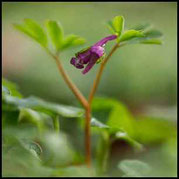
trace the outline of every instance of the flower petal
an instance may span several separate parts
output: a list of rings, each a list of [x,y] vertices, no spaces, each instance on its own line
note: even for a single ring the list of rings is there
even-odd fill
[[[97,55],[98,57],[99,58],[103,56],[104,54],[104,48],[100,46],[92,46],[90,50],[90,52]]]
[[[116,39],[118,37],[116,35],[112,35],[107,37],[106,37],[99,41],[95,44],[92,46],[102,46],[108,42],[108,41]]]
[[[80,63],[79,59],[78,59],[74,57],[72,57],[71,61],[69,62],[77,68],[80,69],[84,68],[84,65]]]
[[[82,72],[84,74],[85,74],[94,66],[96,62],[99,58],[97,54],[96,53],[92,53],[90,57],[90,60],[88,64]]]
[[[75,56],[74,58],[73,56],[70,61],[71,64],[75,66],[76,60]]]
[[[89,48],[86,48],[77,53],[76,56],[80,61],[81,63],[86,64],[89,62],[90,54],[90,48],[92,47],[87,47]]]

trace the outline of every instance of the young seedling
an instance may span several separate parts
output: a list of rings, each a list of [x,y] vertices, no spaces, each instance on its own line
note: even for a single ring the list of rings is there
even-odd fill
[[[117,49],[128,44],[154,44],[159,45],[163,43],[160,38],[163,34],[159,31],[154,29],[150,29],[148,24],[140,25],[135,27],[131,29],[125,29],[123,16],[117,16],[110,20],[107,25],[111,33],[110,35],[97,42],[93,45],[82,50],[76,53],[74,58],[73,56],[69,62],[78,69],[84,69],[82,72],[83,75],[89,72],[95,64],[100,63],[100,66],[93,84],[88,98],[86,98],[72,81],[64,69],[62,65],[60,55],[63,51],[75,46],[79,45],[84,44],[85,40],[82,38],[73,34],[64,37],[64,32],[61,25],[55,21],[49,20],[45,22],[45,25],[47,32],[38,24],[34,21],[30,19],[25,19],[23,24],[14,24],[15,28],[22,32],[34,40],[41,45],[44,49],[55,61],[61,75],[68,86],[74,94],[83,107],[85,111],[85,140],[86,160],[86,164],[89,168],[91,165],[91,145],[90,138],[91,106],[93,98],[98,86],[105,66],[111,57]],[[104,46],[107,42],[112,40],[116,42],[108,54],[106,55]],[[53,49],[50,49],[49,44],[48,35],[53,47]],[[55,121],[56,131],[59,127],[58,120]]]

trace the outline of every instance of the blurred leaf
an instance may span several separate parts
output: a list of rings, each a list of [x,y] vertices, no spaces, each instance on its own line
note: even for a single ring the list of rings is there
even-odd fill
[[[136,119],[133,117],[125,106],[117,101],[109,98],[95,98],[92,104],[92,107],[93,111],[103,111],[110,110],[106,122],[104,122],[105,125],[109,126],[109,132],[112,134],[118,135],[124,139],[128,140],[132,145],[137,146],[137,144],[140,149],[140,144],[139,145],[137,143],[145,144],[156,143],[162,142],[166,140],[171,137],[176,135],[176,130],[173,123],[163,119],[157,118],[143,117],[139,117]],[[125,133],[121,134],[117,132],[121,131]]]
[[[2,171],[3,171],[2,175],[5,177],[13,177],[36,176],[36,177],[41,176],[50,176],[52,172],[52,169],[48,168],[43,166],[39,159],[33,155],[30,151],[23,147],[20,143],[15,143],[6,153],[3,149],[3,159],[2,157],[3,166]],[[13,136],[14,135],[11,135],[11,139]]]
[[[139,24],[134,27],[130,28],[138,31],[143,31],[147,29],[147,28],[151,26],[149,23],[145,23],[143,24]]]
[[[58,169],[54,172],[53,172],[52,176],[56,176],[59,177],[57,176],[72,177],[93,177],[95,176],[95,172],[93,171],[94,170],[85,166],[71,166],[69,167]]]
[[[65,38],[61,47],[61,50],[63,50],[70,47],[75,46],[81,45],[85,43],[85,39],[72,34],[70,35]]]
[[[138,160],[123,160],[123,162],[122,160],[118,166],[118,168],[124,172],[125,174],[125,176],[132,177],[144,177],[149,175],[151,171],[151,170],[150,166],[146,163],[142,162]]]
[[[137,37],[144,37],[145,35],[143,32],[135,30],[128,30],[124,32],[119,39],[120,42],[125,41],[127,41]]]
[[[61,25],[55,21],[48,20],[46,24],[47,30],[51,39],[51,40],[53,44],[56,49],[56,51],[60,51],[59,50],[62,45],[63,37],[63,30]]]
[[[34,21],[30,19],[24,19],[24,25],[14,24],[14,27],[20,31],[24,33],[30,37],[35,40],[39,43],[44,47],[47,47],[48,43],[46,34],[45,33],[41,27]]]
[[[132,125],[132,120],[134,120],[132,116],[124,105],[120,103],[118,103],[110,113],[109,118],[106,124],[111,128],[112,128],[111,130],[112,134],[114,132],[116,132],[120,130],[124,131],[130,136],[132,136],[134,132],[134,129]]]
[[[92,107],[93,111],[104,111],[109,110],[109,114],[107,117],[107,121],[104,123],[108,126],[111,133],[114,133],[120,130],[127,132],[130,136],[132,135],[134,131],[133,132],[132,120],[134,120],[134,119],[128,110],[123,104],[116,100],[109,98],[94,98],[93,102],[92,103]]]
[[[22,95],[18,92],[18,88],[16,84],[11,82],[8,80],[3,78],[2,81],[2,93],[5,95],[18,96],[16,97],[22,98]]]
[[[42,157],[43,163],[49,166],[58,167],[71,164],[73,161],[74,153],[66,135],[62,133],[57,134],[53,132],[48,132],[41,136],[41,143],[43,150]]]
[[[41,155],[42,151],[42,150],[41,146],[37,143],[33,141],[26,139],[23,139],[19,140],[22,145],[28,150],[36,157],[40,160],[39,156]]]
[[[54,129],[57,133],[58,134],[60,130],[60,126],[59,117],[57,114],[54,118],[53,116],[53,123]]]
[[[116,133],[115,136],[116,139],[122,139],[126,141],[127,142],[136,149],[142,151],[143,149],[143,145],[139,143],[128,135],[126,132],[124,132],[120,131]]]
[[[14,125],[15,127],[18,123],[18,121],[17,118],[18,120],[19,111],[8,111],[10,110],[4,111],[3,106],[5,105],[2,105],[2,121],[3,127],[6,126],[10,126],[8,125],[13,126]]]
[[[131,39],[128,43],[133,43],[133,44],[137,43],[146,44],[153,44],[160,45],[162,44],[162,40],[157,38],[161,37],[163,35],[160,31],[153,29],[149,29],[151,30],[147,30],[143,31],[143,32],[145,36],[143,37],[136,37]]]
[[[163,35],[160,31],[153,29],[149,30],[144,32],[144,33],[146,37],[151,38],[157,38],[162,36]]]
[[[96,167],[97,173],[98,175],[102,175],[106,172],[109,158],[110,149],[111,145],[110,136],[108,132],[103,130],[100,134],[99,137],[99,141],[97,146],[96,155]]]
[[[7,87],[6,87],[2,85],[2,94],[4,94],[9,95],[10,93],[10,92]]]
[[[61,105],[44,101],[44,100],[34,97],[32,97],[21,99],[15,97],[9,96],[5,96],[4,102],[7,104],[14,106],[17,106],[17,108],[22,108],[20,107],[29,108],[40,111],[53,116],[53,117],[57,115],[55,114],[58,114],[65,117],[80,117],[83,115],[83,111],[82,109],[70,106]]]
[[[165,141],[171,137],[176,135],[176,130],[173,124],[173,123],[170,122],[166,120],[158,118],[142,117],[138,117],[137,120],[133,121],[133,125],[135,130],[134,137],[133,135],[134,139],[135,139],[141,143],[146,144],[156,143],[163,142]]]
[[[124,28],[124,20],[123,16],[117,16],[115,17],[114,17],[112,21],[109,21],[109,27],[113,34],[114,33],[119,35],[117,36],[120,36]]]
[[[163,42],[159,39],[147,39],[145,40],[141,40],[140,43],[147,44],[152,44],[161,45],[162,43]]]
[[[3,135],[3,143],[7,144],[8,145],[12,145],[12,143],[14,140],[14,138],[19,140],[18,141],[22,139],[26,139],[27,141],[27,139],[31,141],[38,136],[39,133],[38,133],[37,129],[33,126],[32,126],[25,124],[20,124],[16,126],[12,125],[13,126],[7,126],[3,127],[3,131],[2,129]],[[16,118],[18,118],[17,116]]]
[[[31,109],[26,108],[22,108],[21,107],[19,116],[18,120],[19,122],[23,121],[22,122],[26,121],[32,123],[36,125],[40,131],[41,132],[45,131],[43,130],[46,129],[44,117],[45,119],[47,116],[45,114],[37,112]]]
[[[118,101],[111,98],[97,97],[96,96],[92,102],[92,109],[96,111],[104,109],[111,109],[117,105]]]
[[[97,120],[98,119],[92,118],[91,121],[91,126],[93,127],[104,128],[108,128],[110,127],[106,125]]]

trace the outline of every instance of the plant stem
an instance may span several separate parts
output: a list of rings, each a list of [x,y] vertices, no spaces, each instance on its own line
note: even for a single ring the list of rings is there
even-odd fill
[[[76,86],[71,80],[65,71],[62,65],[58,56],[59,55],[55,55],[52,53],[47,49],[46,50],[48,54],[49,54],[54,58],[60,73],[62,76],[64,80],[72,91],[77,98],[80,102],[81,103],[85,110],[86,121],[85,122],[85,141],[86,159],[86,163],[89,168],[91,165],[91,145],[90,132],[90,128],[91,112],[89,104],[87,100]]]
[[[57,134],[59,134],[60,129],[59,120],[59,116],[57,114],[53,119],[54,128]]]
[[[91,111],[89,106],[86,110],[86,114],[85,129],[85,139],[86,155],[86,163],[89,168],[91,165],[91,141],[90,137],[91,139],[90,135],[91,137],[90,132],[90,127],[91,115]]]
[[[99,70],[98,71],[92,87],[90,93],[88,100],[88,101],[91,106],[92,100],[93,98],[99,83],[102,73],[104,69],[105,65],[109,59],[115,51],[119,46],[119,45],[117,42],[113,47],[108,55],[103,61],[100,66]]]
[[[62,65],[58,57],[59,56],[54,56],[54,58],[58,67],[59,70],[62,76],[69,87],[77,98],[81,103],[82,105],[85,109],[88,108],[88,101],[86,99],[79,90],[76,86],[71,80],[67,74],[64,70]]]
[[[90,130],[91,112],[91,104],[93,97],[95,93],[101,77],[104,67],[107,62],[112,55],[119,46],[118,42],[112,49],[108,55],[105,59],[101,64],[100,68],[96,76],[96,78],[93,84],[93,86],[89,96],[89,99],[87,100],[76,86],[71,80],[65,71],[58,56],[59,55],[55,55],[52,53],[47,49],[46,48],[47,53],[51,55],[54,58],[60,73],[65,81],[76,97],[80,102],[84,108],[85,110],[85,115],[86,119],[85,124],[85,141],[86,159],[86,163],[89,168],[91,165],[91,142],[90,135],[91,137]]]
[[[108,160],[110,147],[110,141],[109,137],[110,137],[108,132],[106,131],[102,131],[101,133],[99,144],[97,150],[97,171],[98,175],[102,175],[106,172]]]

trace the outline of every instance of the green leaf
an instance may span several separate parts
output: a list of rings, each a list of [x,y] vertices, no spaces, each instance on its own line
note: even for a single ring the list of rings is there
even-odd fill
[[[63,50],[70,47],[75,46],[81,45],[85,43],[85,39],[75,35],[72,34],[68,36],[64,39],[61,49],[62,50]]]
[[[3,78],[2,81],[2,91],[4,95],[7,95],[16,96],[20,98],[22,98],[22,95],[19,93],[18,88],[16,84],[11,82],[8,80]]]
[[[111,108],[115,107],[118,103],[119,102],[111,98],[97,97],[96,96],[92,102],[92,109],[95,111],[109,109],[113,109]]]
[[[34,21],[30,19],[24,19],[24,25],[14,24],[14,27],[20,31],[24,33],[39,43],[44,47],[47,47],[48,43],[46,34],[45,33],[41,27]]]
[[[104,128],[108,128],[110,127],[106,125],[94,118],[92,118],[91,121],[91,126],[93,127]]]
[[[93,102],[92,103],[92,109],[95,113],[96,110],[97,112],[102,111],[104,114],[104,111],[108,111],[107,121],[104,122],[109,128],[110,133],[115,133],[119,131],[120,130],[124,131],[130,136],[132,136],[134,131],[132,124],[132,120],[134,120],[133,116],[132,116],[128,110],[123,104],[116,100],[109,98],[94,98]]]
[[[163,35],[160,31],[153,29],[149,30],[144,32],[144,33],[146,37],[151,38],[157,38],[162,36]]]
[[[142,44],[153,44],[160,45],[162,44],[162,40],[157,38],[161,37],[163,35],[160,31],[153,29],[149,29],[151,30],[144,30],[143,33],[145,36],[143,37],[137,37],[133,38],[129,41],[127,42],[133,44],[139,43]]]
[[[28,150],[36,157],[39,159],[40,159],[39,156],[41,155],[42,151],[42,150],[41,146],[37,143],[31,140],[25,139],[20,139],[19,141],[22,145],[23,146]]]
[[[2,85],[2,94],[5,95],[10,95],[10,92],[7,87],[6,87]]]
[[[4,108],[4,105],[2,105],[2,120],[3,127],[8,126],[17,126],[18,122],[18,120],[17,120],[19,115],[19,111],[13,111],[7,110],[6,112],[3,108]]]
[[[163,43],[162,40],[158,39],[147,39],[145,40],[141,40],[140,43],[145,44],[152,44],[161,45]]]
[[[93,177],[97,176],[95,174],[95,172],[93,168],[88,168],[88,167],[84,165],[85,166],[71,166],[55,169],[57,170],[53,172],[52,176],[55,177],[60,177],[58,176],[67,177]]]
[[[141,144],[132,138],[125,132],[120,131],[115,134],[115,139],[122,139],[126,141],[127,142],[137,150],[142,151],[143,149],[143,148],[142,144]]]
[[[123,161],[119,163],[118,168],[124,172],[125,174],[125,176],[132,177],[144,177],[150,175],[151,170],[150,166],[146,163],[142,162],[138,160],[123,160]]]
[[[18,108],[24,107],[25,108],[31,108],[31,109],[46,113],[47,114],[52,116],[53,117],[57,115],[59,115],[65,117],[80,117],[82,116],[84,112],[82,109],[70,106],[61,105],[44,101],[44,100],[34,97],[32,97],[21,99],[15,97],[9,96],[5,96],[4,101],[5,104],[9,104],[10,105],[15,106]]]
[[[115,106],[110,113],[109,116],[108,120],[106,124],[111,128],[112,128],[111,131],[112,133],[116,132],[120,130],[124,131],[130,136],[132,136],[134,132],[134,129],[132,125],[132,120],[134,120],[133,116],[130,113],[126,107],[122,104],[118,102],[117,106],[116,104]]]
[[[110,27],[110,31],[111,29],[114,34],[114,32],[117,33],[118,36],[120,36],[124,28],[124,20],[123,16],[117,16],[115,17],[114,17],[112,21],[108,21],[110,22],[108,23]]]
[[[19,116],[18,121],[21,122],[25,122],[23,121],[29,122],[36,125],[41,133],[42,131],[43,133],[44,129],[46,129],[45,122],[44,118],[48,117],[42,113],[40,113],[31,109],[26,108],[22,108],[21,107]]]
[[[57,134],[54,132],[47,132],[40,138],[41,144],[43,149],[45,149],[42,154],[42,157],[44,164],[49,165],[53,167],[62,165],[64,168],[64,165],[67,165],[73,162],[74,152],[72,147],[70,144],[66,135],[62,133]]]
[[[132,28],[130,28],[138,31],[143,31],[150,27],[151,25],[149,23],[145,23],[143,24],[139,24]]]
[[[51,40],[53,44],[56,49],[57,53],[62,45],[63,35],[63,30],[61,25],[55,21],[48,20],[46,23],[47,30],[51,39]]]
[[[144,37],[145,36],[143,32],[135,30],[128,30],[124,32],[119,39],[120,42],[127,41],[132,39],[136,37]]]
[[[150,144],[154,143],[165,142],[165,141],[173,136],[176,136],[176,129],[174,126],[174,124],[164,119],[149,117],[138,117],[137,119],[133,121],[133,126],[135,130],[135,132],[133,138],[143,144]]]
[[[46,166],[42,165],[42,163],[37,157],[32,154],[32,149],[31,151],[29,150],[25,147],[22,144],[19,140],[15,140],[17,141],[10,144],[12,145],[8,145],[8,153],[4,146],[3,147],[3,160],[2,158],[3,166],[3,176],[12,177],[20,177],[28,176],[30,177],[35,176],[39,177],[46,176],[51,176],[52,169]],[[14,133],[9,134],[9,130],[7,133],[3,133],[3,137],[11,139],[12,140],[18,136],[16,132],[20,133],[18,135],[22,137],[20,138],[24,137],[22,131],[16,128],[15,129],[17,130],[13,131]],[[29,132],[28,130],[28,134],[29,136]]]

